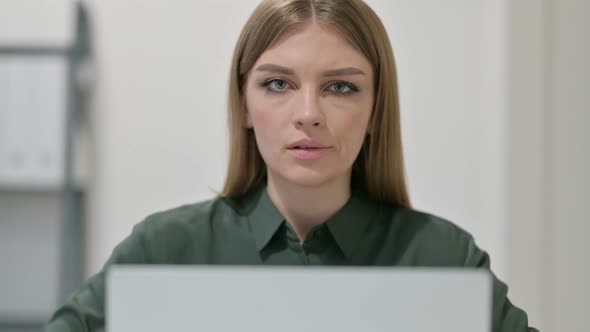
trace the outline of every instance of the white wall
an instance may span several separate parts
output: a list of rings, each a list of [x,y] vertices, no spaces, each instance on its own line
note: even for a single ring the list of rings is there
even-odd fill
[[[588,301],[590,290],[588,283],[590,279],[590,242],[587,237],[590,232],[590,177],[588,173],[590,169],[590,70],[590,2],[583,0],[554,0],[549,3],[549,35],[552,45],[549,51],[546,63],[548,70],[547,90],[551,92],[546,100],[548,107],[548,117],[546,127],[548,139],[548,155],[547,160],[550,167],[546,180],[550,185],[547,197],[549,204],[547,212],[550,217],[548,243],[550,256],[546,257],[549,265],[549,289],[551,296],[549,303],[550,326],[552,331],[588,331],[587,319],[590,308]]]
[[[590,3],[584,0],[524,0],[511,3],[510,79],[509,154],[509,200],[508,267],[513,297],[521,299],[537,326],[548,331],[586,331],[587,300],[590,295],[590,262],[585,255],[590,252],[590,243],[585,239],[590,230],[588,219],[588,204],[590,200],[590,132],[586,129],[590,119],[590,67],[587,60],[590,56]]]
[[[510,2],[510,10],[508,44],[509,64],[507,69],[509,74],[505,87],[509,92],[509,112],[507,117],[506,146],[507,171],[505,180],[507,184],[506,199],[507,219],[507,230],[504,240],[506,244],[508,274],[507,279],[511,287],[509,292],[512,299],[526,309],[535,327],[546,330],[548,317],[547,310],[548,297],[546,276],[550,268],[544,260],[546,253],[547,219],[544,212],[546,187],[545,174],[547,170],[544,160],[546,156],[545,139],[545,110],[544,96],[546,95],[544,83],[545,75],[545,49],[550,47],[545,36],[545,11],[543,3],[537,0],[522,0]]]
[[[569,322],[573,332],[580,326],[573,313],[580,314],[584,304],[576,296],[589,274],[578,252],[588,252],[580,231],[587,211],[588,177],[583,171],[590,168],[584,143],[590,139],[583,127],[588,122],[588,39],[588,4],[581,0],[510,1],[430,0],[369,0],[390,32],[399,69],[404,139],[411,194],[415,207],[444,216],[472,232],[480,245],[491,254],[493,269],[512,286],[509,296],[528,310],[533,325],[546,330]],[[88,274],[98,270],[118,242],[129,233],[133,225],[152,212],[213,196],[208,187],[221,189],[226,166],[225,91],[231,53],[241,27],[258,0],[191,1],[185,0],[169,1],[89,0],[93,28],[97,77],[91,127],[95,150],[90,182],[88,242]],[[578,303],[577,310],[570,311],[568,303]],[[562,271],[577,271],[573,276]]]

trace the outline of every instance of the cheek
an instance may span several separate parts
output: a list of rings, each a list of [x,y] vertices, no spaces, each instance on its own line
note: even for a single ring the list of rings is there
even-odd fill
[[[340,113],[337,120],[337,125],[339,134],[343,137],[348,140],[356,140],[360,136],[364,137],[367,131],[367,127],[370,114],[370,110],[362,109],[356,108],[356,109]]]
[[[263,103],[257,103],[259,104],[249,105],[248,110],[250,117],[252,126],[257,135],[264,136],[271,136],[278,130],[276,130],[280,125],[280,119],[277,115],[277,112],[270,105],[266,105]]]
[[[335,99],[329,106],[330,113],[333,117],[332,120],[333,126],[339,136],[343,137],[347,142],[357,140],[361,137],[364,137],[367,132],[369,119],[372,111],[373,99],[365,95],[363,95],[358,98],[349,100],[345,99]]]
[[[354,112],[342,118],[341,124],[342,130],[345,130],[346,132],[355,133],[363,128],[365,115],[360,112]]]
[[[248,116],[250,120],[250,124],[258,131],[262,131],[270,129],[277,125],[280,119],[278,117],[279,114],[276,110],[276,105],[274,105],[273,101],[266,96],[264,92],[258,91],[256,87],[249,86],[247,92],[247,101],[246,105],[248,112]]]
[[[345,136],[349,142],[349,144],[354,145],[355,148],[360,148],[365,137],[367,132],[367,126],[368,118],[364,113],[359,113],[353,115],[346,119],[344,130]],[[350,135],[346,135],[347,132]]]
[[[353,161],[357,157],[358,153],[367,134],[367,126],[370,115],[369,111],[356,111],[340,115],[337,120],[337,126],[333,127],[334,133],[339,139],[341,151],[341,156],[347,160]]]
[[[276,128],[281,128],[282,119],[274,104],[261,93],[249,93],[246,106],[248,111],[248,115],[255,134],[256,139],[259,150],[266,162],[268,163],[274,154],[280,149],[282,140],[280,136],[281,130]]]
[[[251,115],[252,123],[254,129],[259,131],[262,129],[267,128],[272,125],[273,120],[272,115],[266,108],[260,107],[257,108],[249,107],[250,117]]]

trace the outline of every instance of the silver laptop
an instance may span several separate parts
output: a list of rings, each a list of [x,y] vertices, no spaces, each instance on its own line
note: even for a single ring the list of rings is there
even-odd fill
[[[182,331],[233,332],[239,331],[268,332],[335,331],[339,332],[379,331],[427,332],[491,332],[491,276],[486,271],[458,269],[360,268],[301,267],[139,266],[115,266],[108,273],[106,307],[107,332],[143,331],[147,332]]]

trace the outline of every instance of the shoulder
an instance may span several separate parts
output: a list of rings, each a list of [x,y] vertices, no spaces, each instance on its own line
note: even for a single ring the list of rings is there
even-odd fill
[[[409,208],[390,208],[384,221],[391,232],[391,236],[401,247],[405,254],[406,261],[417,265],[440,266],[464,266],[472,252],[474,248],[474,241],[472,235],[467,231],[453,222],[439,216]]]
[[[156,231],[173,227],[194,227],[206,221],[219,205],[219,198],[212,198],[209,199],[189,204],[185,204],[153,213],[147,216],[141,223],[145,230]]]
[[[144,220],[135,225],[131,238],[143,249],[146,261],[154,263],[163,262],[174,262],[180,259],[188,252],[204,252],[200,250],[191,250],[196,246],[206,248],[216,223],[221,223],[225,220],[233,220],[237,215],[236,207],[222,197],[213,198],[160,211],[147,216]]]
[[[211,223],[215,220],[225,220],[240,214],[240,207],[238,202],[218,197],[208,199],[189,204],[180,205],[176,207],[156,212],[148,216],[141,222],[137,225],[146,233],[178,232],[185,232],[188,230],[197,230],[211,227]]]
[[[435,240],[436,239],[446,242],[459,242],[471,239],[471,234],[464,229],[448,219],[429,213],[413,209],[405,208],[398,208],[392,215],[390,222],[398,226],[400,231],[407,232],[407,235],[422,237]]]

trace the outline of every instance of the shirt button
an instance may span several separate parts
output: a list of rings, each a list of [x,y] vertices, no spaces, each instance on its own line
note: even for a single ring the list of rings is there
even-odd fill
[[[307,238],[303,243],[302,246],[301,246],[305,254],[306,254],[310,251],[311,247],[311,246]]]

